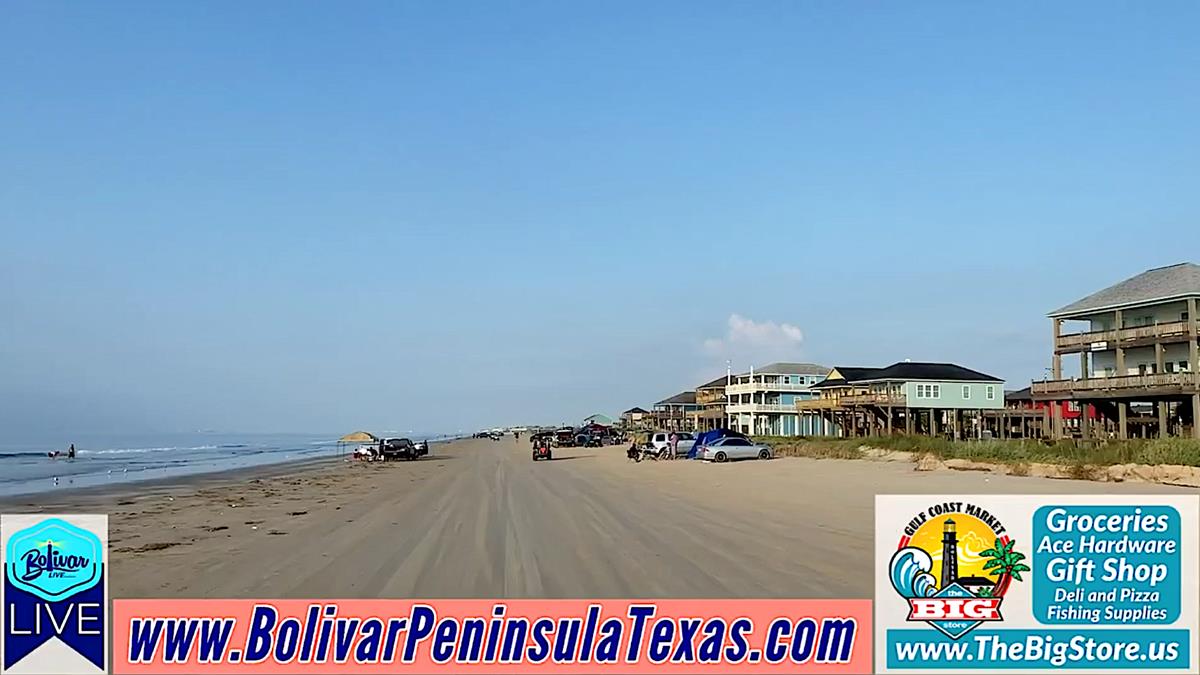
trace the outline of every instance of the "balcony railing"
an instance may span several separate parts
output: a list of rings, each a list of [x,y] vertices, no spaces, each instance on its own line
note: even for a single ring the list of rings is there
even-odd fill
[[[1189,321],[1177,321],[1144,326],[1128,327],[1124,328],[1059,335],[1055,341],[1055,350],[1060,351],[1069,351],[1114,349],[1120,343],[1176,338],[1186,339],[1189,334]]]
[[[1031,393],[1035,395],[1046,395],[1129,391],[1159,388],[1195,388],[1200,386],[1200,373],[1162,373],[1156,374],[1104,377],[1083,379],[1053,380],[1032,383]]]
[[[778,391],[787,392],[808,391],[812,386],[808,384],[796,383],[762,382],[757,381],[750,383],[744,383],[732,384],[726,387],[727,393],[732,395],[741,394],[745,394],[764,391]]]
[[[797,409],[795,405],[755,403],[744,403],[740,404],[728,404],[725,410],[729,413],[795,413]]]
[[[821,399],[800,400],[796,401],[795,408],[800,411],[813,410],[827,410],[839,408],[840,404],[838,399],[830,398],[819,398]]]
[[[842,405],[884,405],[902,406],[906,405],[906,395],[897,393],[875,392],[870,393],[844,395],[840,399]]]

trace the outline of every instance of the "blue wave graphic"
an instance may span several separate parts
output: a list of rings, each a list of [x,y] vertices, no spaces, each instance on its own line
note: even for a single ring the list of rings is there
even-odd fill
[[[906,547],[896,551],[891,560],[889,574],[892,585],[903,598],[930,597],[937,592],[936,581],[930,572],[932,568],[932,559],[926,551],[915,547]]]

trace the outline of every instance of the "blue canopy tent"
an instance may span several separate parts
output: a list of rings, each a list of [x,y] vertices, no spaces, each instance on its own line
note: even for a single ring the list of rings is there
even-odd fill
[[[698,435],[695,442],[686,456],[690,459],[696,459],[700,447],[717,440],[728,437],[748,438],[745,434],[726,428],[721,428],[704,432]]]

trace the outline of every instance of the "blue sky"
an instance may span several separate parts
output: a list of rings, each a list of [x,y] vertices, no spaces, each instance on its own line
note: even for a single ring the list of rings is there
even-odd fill
[[[849,3],[845,2],[115,3],[16,2],[4,4],[0,138],[0,428],[31,433],[142,430],[337,431],[359,427],[455,429],[522,421],[560,421],[649,403],[734,368],[781,358],[847,365],[884,365],[902,359],[955,361],[1020,383],[1041,375],[1049,360],[1049,310],[1149,267],[1196,259],[1200,236],[1200,44],[1195,39],[1200,3]]]

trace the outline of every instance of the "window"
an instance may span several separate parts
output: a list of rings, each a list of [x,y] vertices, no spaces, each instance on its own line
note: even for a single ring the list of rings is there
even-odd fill
[[[965,400],[969,400],[971,396],[970,397],[971,392],[970,385],[962,385],[962,398]]]
[[[917,398],[940,398],[940,385],[936,384],[917,384]]]
[[[746,446],[750,445],[750,442],[744,439],[736,438],[730,438],[722,441],[719,445],[728,446]]]
[[[995,385],[987,385],[986,390],[986,396],[987,400],[995,400]]]
[[[1187,372],[1189,369],[1189,365],[1188,361],[1178,361],[1178,368],[1180,372]]]

